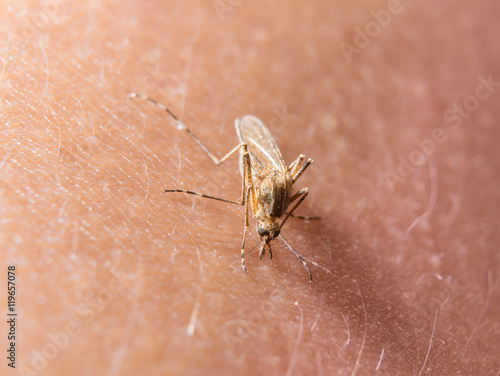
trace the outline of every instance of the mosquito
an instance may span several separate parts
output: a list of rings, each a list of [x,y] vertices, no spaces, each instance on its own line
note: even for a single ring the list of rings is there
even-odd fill
[[[302,188],[293,194],[292,187],[308,167],[312,164],[313,160],[309,158],[304,162],[305,156],[301,154],[290,166],[286,166],[283,157],[269,131],[260,119],[252,115],[246,115],[235,120],[235,126],[239,144],[223,157],[219,159],[207,149],[203,143],[187,128],[169,108],[151,98],[138,93],[130,93],[129,98],[141,98],[158,107],[169,114],[177,123],[177,128],[186,131],[198,145],[212,160],[216,165],[220,165],[239,150],[240,156],[240,169],[242,176],[241,198],[237,201],[216,197],[187,190],[175,189],[165,189],[167,193],[175,192],[193,195],[224,202],[245,206],[245,214],[243,236],[241,247],[241,263],[243,270],[247,275],[245,263],[245,245],[249,223],[249,206],[251,206],[253,216],[256,220],[256,227],[260,240],[259,259],[263,256],[267,246],[270,260],[272,258],[271,241],[279,236],[288,250],[302,262],[307,271],[310,281],[312,277],[308,262],[330,273],[331,272],[314,261],[303,256],[292,248],[280,232],[289,217],[304,219],[319,219],[319,217],[306,217],[293,214],[307,196],[309,192],[308,188]],[[286,210],[293,204],[292,209]]]

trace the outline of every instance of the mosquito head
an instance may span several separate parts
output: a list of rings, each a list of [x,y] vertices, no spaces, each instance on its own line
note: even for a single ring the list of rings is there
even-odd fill
[[[267,244],[268,243],[273,239],[278,236],[280,232],[280,228],[278,223],[274,221],[270,220],[266,220],[268,221],[258,221],[257,224],[257,231],[260,237],[263,244]]]

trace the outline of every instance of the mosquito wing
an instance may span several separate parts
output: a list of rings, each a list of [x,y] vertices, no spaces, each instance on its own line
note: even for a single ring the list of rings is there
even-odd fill
[[[236,121],[235,125],[238,136],[240,142],[244,142],[248,145],[248,150],[252,167],[258,170],[278,170],[284,173],[287,169],[282,156],[276,144],[269,131],[259,118],[251,115],[246,115]]]

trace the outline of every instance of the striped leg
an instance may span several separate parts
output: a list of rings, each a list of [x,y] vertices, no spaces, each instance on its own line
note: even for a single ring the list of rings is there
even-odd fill
[[[292,248],[291,246],[281,234],[280,237],[283,242],[291,253],[295,255],[303,264],[307,271],[310,280],[312,283],[312,275],[309,268],[308,263],[308,262],[317,267],[325,271],[330,274],[332,274],[332,272],[328,269],[322,266],[316,262],[310,259],[303,256]]]
[[[288,167],[288,170],[292,177],[298,172],[300,165],[304,159],[306,157],[302,154],[300,154],[298,158]]]
[[[197,192],[187,190],[175,189],[167,189],[163,192],[171,193],[172,192],[185,193],[195,195],[201,197],[220,201],[225,202],[241,205],[243,205],[243,202],[239,201],[230,200],[199,193]]]
[[[234,148],[228,153],[226,155],[219,159],[208,150],[205,146],[179,119],[168,107],[151,98],[138,93],[130,93],[129,98],[140,98],[145,100],[166,112],[178,123],[178,129],[185,130],[205,153],[209,156],[216,165],[220,165],[236,152],[241,149],[241,150],[245,171],[242,181],[242,193],[239,201],[230,200],[187,190],[175,189],[166,189],[165,192],[169,193],[174,192],[190,194],[205,198],[211,199],[219,201],[241,205],[245,205],[246,177],[251,176],[251,169],[247,146],[245,143],[241,143]]]
[[[241,147],[243,151],[242,156],[244,167],[244,173],[242,179],[242,193],[241,197],[239,201],[237,201],[221,198],[192,191],[187,190],[175,189],[166,189],[165,192],[169,193],[173,192],[184,193],[195,195],[201,197],[234,204],[240,205],[244,205],[246,201],[247,193],[246,191],[247,183],[250,188],[251,184],[251,168],[249,156],[246,143],[242,143],[235,148],[231,153],[231,154],[236,150]]]
[[[166,106],[149,97],[143,95],[139,93],[130,93],[129,96],[131,98],[139,98],[147,101],[157,107],[168,113],[177,123],[177,127],[181,130],[185,130],[193,139],[198,145],[212,160],[215,164],[220,165],[240,148],[244,144],[241,143],[223,157],[219,159],[207,149],[205,145],[201,142],[181,120]]]
[[[316,216],[304,216],[292,214],[290,214],[290,218],[291,217],[304,220],[320,220],[321,218],[322,217]]]
[[[247,231],[249,224],[248,216],[249,210],[248,211],[249,201],[249,196],[251,195],[251,191],[252,187],[250,184],[246,189],[245,198],[245,212],[244,229],[242,242],[241,249],[241,264],[244,272],[247,274],[247,270],[245,264],[244,255],[245,257],[245,251],[244,251],[246,239]]]
[[[313,163],[313,160],[309,158],[295,174],[293,175],[292,180],[292,184],[296,182],[309,165]],[[295,169],[298,168],[298,165],[297,165]]]
[[[283,220],[280,225],[280,230],[287,220],[293,213],[296,209],[303,201],[307,196],[308,194],[308,188],[303,188],[293,195],[290,200],[290,203],[296,200],[300,197],[298,201],[293,207],[285,216]]]

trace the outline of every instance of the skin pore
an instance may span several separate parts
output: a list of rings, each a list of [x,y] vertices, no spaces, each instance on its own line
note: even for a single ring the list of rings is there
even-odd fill
[[[1,205],[0,226],[4,275],[8,265],[15,265],[17,278],[18,339],[15,371],[2,362],[2,374],[51,375],[236,375],[499,375],[500,364],[499,181],[500,158],[498,121],[500,113],[499,10],[495,2],[324,1],[302,2],[193,1],[9,2],[0,24]],[[312,283],[302,264],[278,238],[272,241],[273,258],[258,258],[258,249],[245,257],[248,276],[243,273],[240,260],[244,207],[163,190],[185,189],[237,201],[242,185],[237,156],[218,167],[166,113],[142,100],[127,97],[132,91],[144,94],[167,105],[219,159],[238,144],[233,120],[247,114],[258,116],[271,131],[288,165],[302,154],[315,160],[293,187],[309,189],[309,194],[295,214],[322,217],[318,222],[289,218],[280,232],[293,248],[330,272],[310,264]],[[260,243],[253,218],[247,236],[247,250]],[[4,287],[0,300],[7,300]]]

